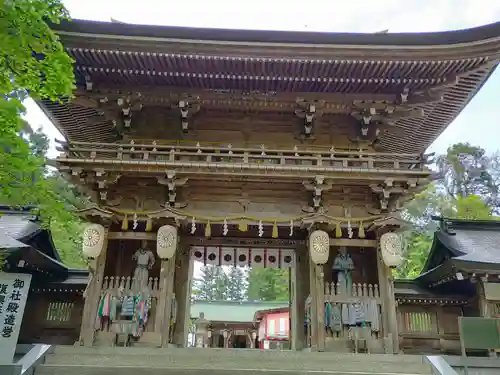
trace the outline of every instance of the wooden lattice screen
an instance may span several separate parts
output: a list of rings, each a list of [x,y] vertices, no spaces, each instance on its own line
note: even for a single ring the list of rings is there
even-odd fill
[[[74,307],[74,302],[50,302],[47,309],[46,318],[47,322],[56,322],[61,323],[70,322],[71,318],[72,311]]]
[[[436,324],[437,317],[435,313],[427,312],[404,312],[403,315],[403,320],[404,328],[406,332],[419,333],[437,333]]]

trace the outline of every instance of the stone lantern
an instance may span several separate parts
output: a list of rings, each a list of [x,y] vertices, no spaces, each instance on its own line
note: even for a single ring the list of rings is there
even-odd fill
[[[202,313],[200,313],[199,317],[196,321],[196,330],[195,337],[196,347],[206,347],[208,341],[209,329],[208,331],[209,321],[205,319],[203,311]]]

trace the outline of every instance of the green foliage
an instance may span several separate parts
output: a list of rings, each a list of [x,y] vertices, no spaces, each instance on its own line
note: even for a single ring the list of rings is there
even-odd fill
[[[210,301],[223,301],[228,299],[228,291],[229,279],[227,275],[221,267],[213,265],[206,265],[201,268],[200,277],[194,280],[193,289],[193,295],[195,299]]]
[[[62,19],[68,18],[69,14],[60,0],[0,0],[0,44],[1,48],[0,67],[0,92],[4,95],[21,92],[28,92],[33,99],[47,98],[55,101],[64,96],[71,96],[74,86],[73,67],[71,58],[67,55],[57,35],[50,28],[46,22],[58,23]]]
[[[446,154],[437,158],[438,175],[439,179],[407,204],[401,216],[413,225],[412,230],[405,233],[407,248],[406,261],[396,272],[396,276],[400,278],[414,278],[419,274],[426,260],[432,244],[433,234],[438,226],[431,218],[432,215],[444,217],[471,220],[496,220],[497,218],[494,214],[498,209],[498,192],[500,184],[499,175],[500,167],[498,155],[487,155],[484,149],[465,143],[459,143],[449,147]]]
[[[228,278],[228,284],[227,299],[234,301],[242,301],[246,299],[246,290],[247,276],[244,268],[232,266],[227,274]]]
[[[405,263],[395,271],[395,277],[402,279],[413,279],[419,275],[427,259],[429,251],[431,247],[433,238],[433,233],[428,233],[408,232],[404,235],[407,245],[405,257]]]
[[[450,217],[461,219],[474,220],[489,220],[493,219],[492,213],[492,209],[486,205],[479,195],[472,194],[464,197],[460,196],[456,199],[454,207],[454,215]]]
[[[71,97],[74,86],[73,61],[66,53],[56,34],[49,27],[47,22],[57,23],[69,16],[60,0],[0,0],[0,166],[0,202],[16,206],[37,205],[44,225],[50,226],[56,245],[67,265],[78,267],[83,265],[79,250],[80,221],[72,214],[72,210],[81,203],[74,191],[58,174],[47,170],[44,157],[48,147],[48,138],[39,130],[34,132],[21,117],[24,110],[21,101],[29,95],[34,99],[49,99],[54,101]]]
[[[208,265],[201,268],[200,277],[194,280],[192,298],[199,300],[219,301],[224,300],[241,301],[245,300],[262,301],[288,301],[289,297],[289,271],[281,269],[259,268],[254,268],[247,272],[245,269],[238,267],[230,267],[226,272],[223,267]]]
[[[498,207],[499,173],[499,160],[498,155],[487,155],[485,150],[479,147],[471,145],[467,143],[457,143],[448,148],[446,154],[437,158],[437,165],[439,169],[439,183],[445,190],[447,196],[454,199],[463,198],[472,195],[476,195],[481,198],[485,204],[493,210]]]
[[[248,300],[269,301],[289,301],[289,270],[285,269],[261,268],[252,268],[248,277],[248,291],[247,296]]]
[[[48,202],[55,198],[52,193],[52,187],[43,177],[43,160],[38,152],[33,153],[29,145],[20,135],[26,128],[26,123],[20,118],[24,108],[19,100],[28,94],[35,99],[47,98],[54,100],[71,96],[74,85],[74,80],[72,60],[65,52],[57,37],[50,29],[46,21],[57,22],[68,15],[60,1],[52,0],[0,0],[0,163],[2,167],[0,174],[0,198],[4,202],[21,205]],[[43,214],[49,213],[42,207]]]

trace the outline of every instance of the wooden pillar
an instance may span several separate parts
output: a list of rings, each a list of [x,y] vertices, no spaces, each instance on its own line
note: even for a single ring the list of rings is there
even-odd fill
[[[311,305],[311,350],[324,351],[325,345],[324,310],[324,277],[323,266],[314,264],[309,258],[310,279]]]
[[[108,241],[106,239],[101,253],[97,259],[93,261],[94,264],[90,266],[95,270],[91,280],[89,280],[89,284],[86,293],[85,302],[80,333],[80,344],[86,346],[92,346],[94,342],[95,331],[95,327],[97,316],[97,311],[100,300],[105,267],[108,248]]]
[[[379,289],[382,306],[382,328],[383,336],[389,338],[392,346],[392,353],[399,353],[399,339],[397,315],[396,304],[394,289],[394,280],[391,269],[385,265],[383,261],[380,246],[380,241],[377,239],[377,264],[379,283]],[[378,232],[378,239],[382,233],[383,232]]]
[[[315,270],[315,266],[309,258],[309,270],[310,300],[310,332],[311,350],[315,351],[318,350],[318,305],[317,303],[318,297],[316,293]]]
[[[324,306],[325,302],[324,295],[324,269],[323,265],[316,265],[315,268],[316,290],[317,301],[318,307],[317,306],[318,322],[318,351],[324,351],[325,347],[326,332],[325,331]]]
[[[399,353],[399,335],[397,317],[397,308],[395,296],[394,283],[394,279],[392,271],[389,267],[386,267],[387,281],[387,304],[388,324],[390,331],[392,335],[393,345],[393,349],[394,353]]]
[[[177,315],[174,333],[174,343],[179,346],[184,347],[187,345],[188,331],[190,315],[190,290],[192,267],[192,263],[189,250],[186,246],[181,246],[176,257],[175,281],[174,285],[176,302],[177,302]]]
[[[176,253],[172,258],[168,260],[161,260],[160,279],[160,294],[157,305],[157,309],[155,319],[155,332],[160,333],[161,335],[161,347],[167,347],[170,341],[170,332],[171,316],[174,300],[174,279],[176,259]]]
[[[300,253],[296,252],[295,257],[295,264],[291,271],[291,279],[292,283],[291,294],[292,305],[291,316],[291,329],[292,333],[291,340],[291,350],[301,350],[306,347],[306,340],[304,331],[305,311],[305,302],[309,293],[308,282],[308,255],[304,248]]]
[[[486,298],[485,291],[484,280],[483,282],[482,278],[478,278],[476,284],[476,291],[478,299],[478,305],[480,317],[484,317],[488,318],[490,317],[490,313],[488,307],[488,302]]]

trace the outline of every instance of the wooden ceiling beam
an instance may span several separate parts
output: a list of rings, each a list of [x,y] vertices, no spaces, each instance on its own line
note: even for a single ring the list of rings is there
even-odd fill
[[[398,99],[400,95],[392,94],[362,93],[355,93],[349,94],[322,92],[315,93],[309,92],[277,92],[230,90],[202,89],[184,88],[173,86],[169,86],[158,88],[153,87],[113,85],[96,83],[91,92],[83,88],[78,88],[75,92],[76,98],[80,97],[87,98],[95,102],[107,97],[109,101],[116,101],[120,98],[131,96],[136,97],[140,95],[141,99],[146,102],[152,101],[158,104],[164,102],[177,104],[178,99],[186,99],[190,97],[198,97],[203,100],[222,100],[233,99],[257,101],[288,102],[292,104],[296,104],[298,99],[303,99],[307,101],[315,101],[320,100],[326,103],[351,105],[354,101],[373,102],[380,102],[395,103]]]
[[[430,78],[432,77],[414,78],[407,77],[403,78],[393,78],[389,76],[371,76],[361,75],[357,77],[353,76],[323,76],[277,75],[244,74],[246,73],[235,74],[227,73],[223,71],[209,72],[164,71],[144,69],[104,67],[97,67],[82,65],[76,65],[75,69],[86,76],[87,80],[91,80],[93,75],[105,75],[103,76],[115,75],[127,77],[149,77],[153,80],[163,77],[168,78],[181,78],[209,80],[214,79],[221,80],[268,81],[324,83],[355,84],[372,84],[383,83],[407,86],[413,84],[440,84],[446,82],[446,77]]]

